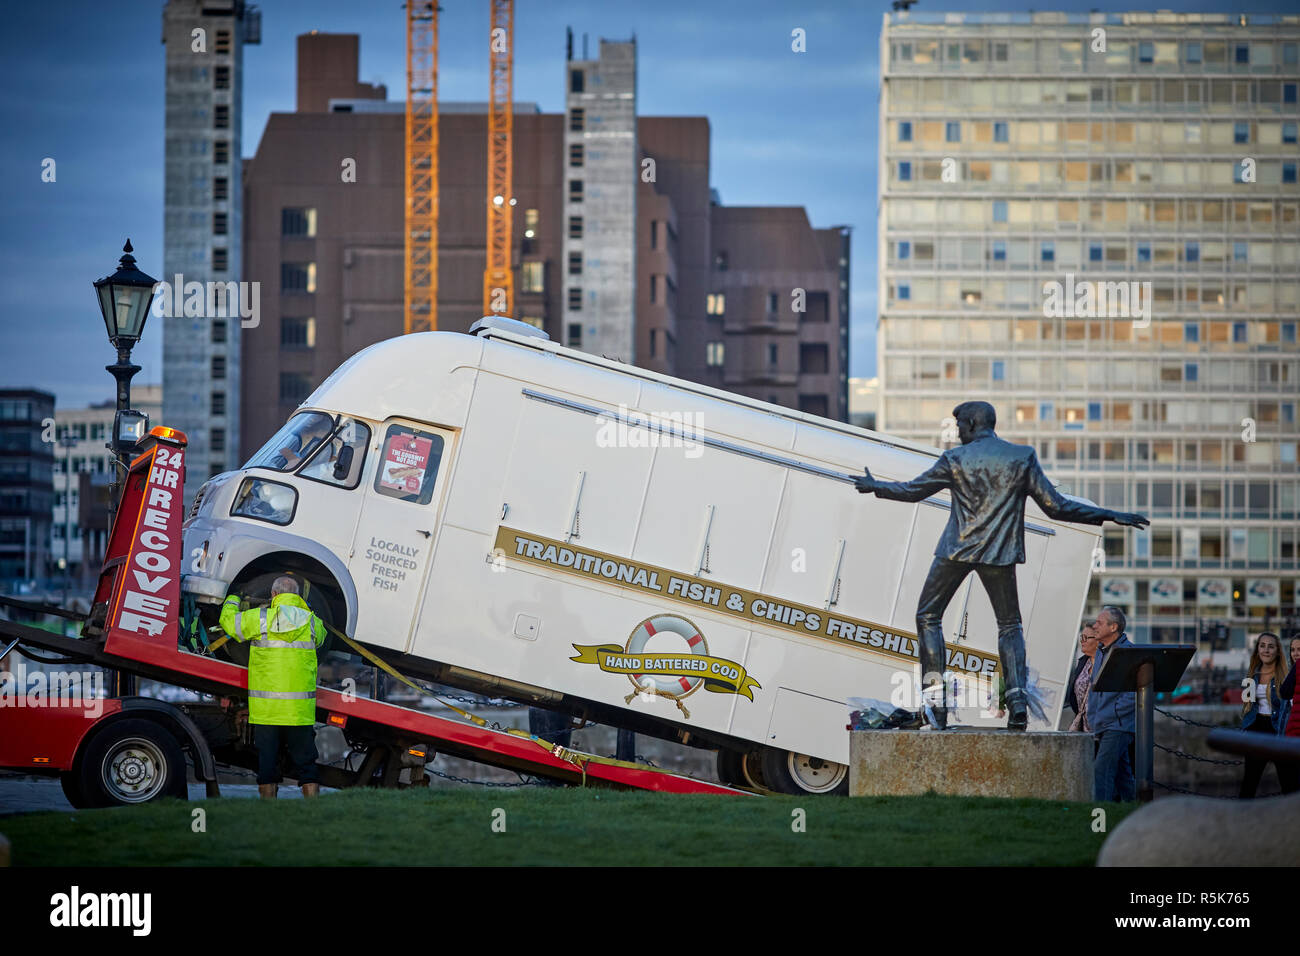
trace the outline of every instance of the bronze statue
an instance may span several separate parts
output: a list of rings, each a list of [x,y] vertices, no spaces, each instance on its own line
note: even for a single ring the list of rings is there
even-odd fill
[[[939,702],[933,707],[936,729],[945,729],[947,706],[942,675],[946,662],[941,616],[964,579],[972,571],[978,574],[994,609],[998,627],[998,646],[1009,713],[1008,729],[1022,731],[1027,727],[1026,672],[1024,641],[1014,566],[1024,562],[1024,499],[1031,496],[1051,519],[1100,525],[1105,521],[1142,528],[1150,522],[1138,513],[1122,513],[1066,499],[1058,493],[1042,471],[1033,448],[1001,440],[995,433],[995,408],[985,401],[964,402],[954,409],[961,445],[945,451],[931,468],[910,482],[880,482],[868,470],[854,482],[858,491],[886,499],[915,502],[948,488],[952,502],[949,521],[939,542],[918,603],[916,618],[923,689],[933,699],[933,688],[938,684]]]

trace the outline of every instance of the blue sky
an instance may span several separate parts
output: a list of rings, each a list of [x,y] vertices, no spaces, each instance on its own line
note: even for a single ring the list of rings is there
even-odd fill
[[[114,270],[124,236],[131,236],[142,269],[162,278],[163,120],[162,0],[66,0],[60,3],[6,4],[6,27],[0,37],[0,246],[10,283],[3,318],[4,370],[0,385],[33,385],[55,392],[61,404],[82,404],[111,396],[111,380],[102,367],[112,359],[89,283]],[[593,55],[599,38],[638,38],[638,111],[643,115],[706,115],[712,125],[712,184],[729,205],[803,205],[815,226],[852,225],[851,375],[874,375],[876,170],[876,124],[879,30],[886,3],[756,0],[517,0],[514,96],[553,112],[562,110],[565,26],[590,35]],[[361,79],[388,85],[390,100],[404,96],[404,16],[399,0],[265,0],[262,45],[245,49],[244,155],[254,152],[270,111],[292,111],[295,97],[295,36],[311,29],[361,34]],[[486,100],[488,0],[444,0],[440,24],[440,98],[449,100]],[[143,382],[161,381],[161,325],[154,324],[134,353]],[[947,2],[927,10],[1025,9],[1015,5]],[[41,163],[47,156],[57,162],[57,182],[41,182]],[[807,53],[791,53],[791,30],[806,30]],[[1089,0],[1048,6],[1083,11],[1098,5]],[[1193,3],[1179,10],[1223,10],[1224,3]],[[1255,9],[1281,11],[1289,4],[1276,0]],[[1134,9],[1132,3],[1101,6],[1102,10]]]

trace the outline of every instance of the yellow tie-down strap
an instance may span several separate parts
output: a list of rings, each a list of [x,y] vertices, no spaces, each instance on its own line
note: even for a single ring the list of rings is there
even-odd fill
[[[592,763],[662,773],[672,772],[662,768],[574,751],[544,740],[526,731],[515,728],[500,728],[506,733],[528,739],[552,755],[571,764],[582,773],[584,787],[586,783],[586,766]],[[326,623],[327,629],[365,659],[422,695],[429,697],[480,727],[493,730],[487,721],[448,702],[410,680],[369,650]]]

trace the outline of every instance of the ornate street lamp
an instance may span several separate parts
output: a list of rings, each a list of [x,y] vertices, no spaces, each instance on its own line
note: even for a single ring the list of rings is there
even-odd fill
[[[109,339],[117,352],[117,363],[105,367],[115,378],[117,385],[116,410],[110,447],[123,471],[128,463],[126,458],[127,450],[137,444],[148,430],[147,416],[130,408],[130,380],[141,369],[130,361],[131,350],[141,337],[151,306],[156,280],[136,268],[131,242],[127,239],[117,272],[93,283]],[[120,472],[115,468],[110,507],[115,511],[119,490]]]

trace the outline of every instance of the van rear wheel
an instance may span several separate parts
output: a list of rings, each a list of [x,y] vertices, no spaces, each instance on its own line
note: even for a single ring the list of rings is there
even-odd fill
[[[810,756],[782,750],[770,749],[763,752],[761,764],[764,778],[768,787],[776,792],[791,795],[827,795],[848,796],[848,766]]]

